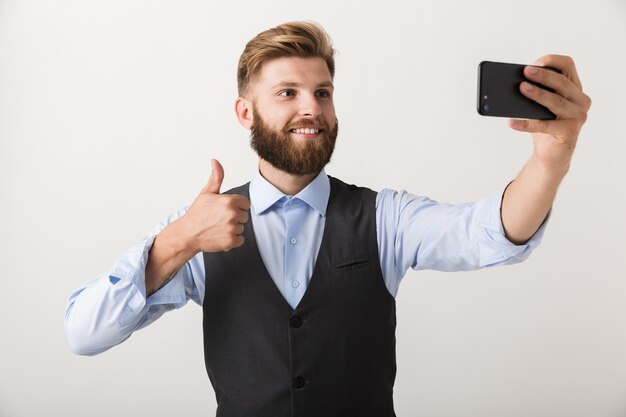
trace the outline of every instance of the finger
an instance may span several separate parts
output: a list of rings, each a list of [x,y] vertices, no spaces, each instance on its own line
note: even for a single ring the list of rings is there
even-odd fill
[[[570,129],[568,121],[562,120],[526,120],[510,119],[507,124],[515,130],[523,132],[534,133],[542,133],[556,135],[562,135],[564,131],[566,131]]]
[[[563,97],[581,106],[585,107],[588,105],[589,99],[573,81],[562,74],[533,66],[527,66],[524,70],[525,77],[531,81],[541,84],[543,86],[550,88]]]
[[[582,111],[580,107],[567,99],[561,95],[550,92],[527,82],[522,82],[519,88],[521,93],[527,97],[549,109],[553,113],[560,119],[569,119],[579,117]]]
[[[243,245],[245,240],[243,236],[239,235],[237,235],[233,240],[233,244],[232,246],[233,248],[238,247]]]
[[[225,252],[227,252],[232,249],[243,245],[244,241],[244,237],[240,235],[235,235],[237,236],[233,236],[229,242],[223,250]]]
[[[536,65],[553,67],[559,69],[563,75],[569,79],[582,91],[582,85],[576,69],[574,61],[571,57],[567,56],[551,54],[540,57],[535,63]]]
[[[235,223],[233,224],[229,224],[226,229],[227,231],[227,235],[229,238],[235,236],[242,235],[244,231],[244,225],[239,223]]]
[[[249,199],[243,196],[237,195],[233,196],[236,198],[235,202],[235,206],[240,209],[243,210],[249,210],[251,206],[251,203]]]
[[[211,162],[212,166],[212,170],[211,175],[208,182],[202,191],[215,194],[219,194],[222,183],[223,182],[224,174],[223,168],[217,159],[212,159]]]
[[[247,223],[249,218],[248,211],[246,210],[239,210],[238,214],[236,219],[238,223],[243,225],[243,224]]]

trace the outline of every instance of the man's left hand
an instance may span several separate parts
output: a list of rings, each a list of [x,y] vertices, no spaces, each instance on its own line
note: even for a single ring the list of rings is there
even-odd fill
[[[571,57],[556,55],[547,55],[538,59],[534,64],[540,66],[550,66],[560,70],[561,74],[553,71],[532,66],[527,66],[524,71],[525,77],[534,82],[553,89],[554,93],[526,82],[521,83],[520,90],[525,96],[546,107],[558,117],[554,120],[509,120],[509,126],[515,130],[533,133],[534,149],[533,156],[549,171],[565,174],[568,170],[581,127],[585,123],[592,100],[582,90],[582,86],[576,70],[575,63]]]

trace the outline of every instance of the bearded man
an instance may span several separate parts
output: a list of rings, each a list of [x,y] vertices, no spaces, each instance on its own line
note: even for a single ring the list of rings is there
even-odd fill
[[[534,152],[518,177],[503,189],[475,203],[458,205],[440,204],[430,199],[387,189],[378,192],[348,184],[326,175],[324,168],[331,159],[339,128],[333,101],[334,51],[327,35],[318,24],[294,21],[260,33],[247,44],[238,64],[237,118],[243,127],[251,131],[251,145],[259,157],[258,173],[251,182],[222,194],[223,167],[213,159],[211,179],[189,208],[184,208],[167,219],[144,240],[117,260],[109,272],[93,279],[70,295],[65,322],[67,339],[73,352],[85,355],[98,354],[127,339],[135,331],[150,324],[167,311],[184,305],[190,299],[202,306],[206,370],[216,393],[218,416],[360,416],[395,416],[392,395],[396,371],[395,348],[395,300],[400,282],[408,268],[460,271],[524,261],[539,242],[557,189],[568,170],[580,129],[591,103],[582,90],[572,59],[553,55],[540,58],[539,65],[557,67],[562,73],[527,67],[525,77],[553,89],[554,93],[522,82],[520,91],[558,115],[554,121],[511,121],[511,128],[533,133]]]

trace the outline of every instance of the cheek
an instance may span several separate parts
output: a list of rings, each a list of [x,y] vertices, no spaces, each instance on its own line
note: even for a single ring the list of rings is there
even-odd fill
[[[287,116],[286,118],[284,114],[275,114],[270,116],[270,118],[266,121],[269,127],[270,127],[275,130],[283,130],[287,125],[293,121],[294,120],[288,117]]]
[[[297,113],[292,111],[286,106],[282,106],[278,107],[274,107],[267,112],[267,116],[263,116],[264,120],[268,126],[274,129],[282,129],[288,124],[292,122],[297,118]]]
[[[334,127],[337,121],[337,120],[336,116],[334,112],[330,113],[328,113],[324,114],[324,118],[327,125],[332,128],[333,127]]]
[[[331,126],[335,124],[336,119],[336,115],[334,105],[331,103],[324,108],[324,117],[327,123]]]

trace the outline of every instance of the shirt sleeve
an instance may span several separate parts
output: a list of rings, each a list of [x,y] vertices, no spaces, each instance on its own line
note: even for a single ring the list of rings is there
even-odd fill
[[[64,324],[66,338],[73,353],[84,355],[94,355],[105,351],[127,339],[135,331],[152,323],[168,311],[184,306],[190,298],[201,306],[204,293],[204,269],[202,253],[197,254],[180,269],[168,284],[146,299],[145,270],[149,252],[156,237],[166,226],[184,215],[188,208],[181,208],[152,230],[148,236],[120,256],[114,263],[109,271],[90,280],[70,294],[66,308]]]
[[[521,245],[515,245],[506,238],[500,215],[501,204],[506,185],[497,192],[476,202],[455,205],[451,204],[439,203],[426,197],[416,196],[405,191],[397,191],[385,189],[378,193],[376,202],[377,234],[381,266],[387,287],[392,295],[396,296],[401,281],[409,267],[415,270],[428,269],[442,271],[463,271],[517,263],[525,260],[540,242],[545,230],[547,219],[529,241]]]

